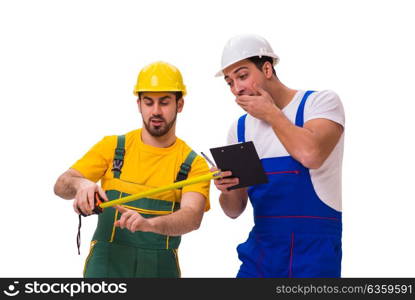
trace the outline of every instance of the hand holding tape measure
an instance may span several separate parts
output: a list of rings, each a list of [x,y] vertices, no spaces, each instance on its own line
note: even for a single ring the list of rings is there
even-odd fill
[[[131,195],[114,200],[110,201],[105,201],[96,191],[94,197],[94,209],[92,210],[94,214],[98,214],[102,213],[103,209],[111,207],[133,201],[150,196],[156,194],[171,190],[178,189],[188,185],[194,184],[205,181],[208,181],[222,177],[220,172],[212,172],[207,174],[185,180],[177,182],[164,186],[152,189],[136,194]],[[81,215],[86,216],[85,214],[81,213]]]
[[[94,198],[94,207],[91,214],[101,214],[105,208],[112,207],[140,199],[167,191],[181,188],[185,186],[226,177],[229,173],[238,178],[238,184],[227,188],[228,191],[239,188],[253,185],[266,183],[267,179],[254,146],[252,142],[247,142],[228,146],[210,149],[216,163],[216,166],[205,154],[201,153],[209,163],[215,168],[217,166],[222,170],[231,172],[214,171],[203,175],[172,183],[168,185],[152,189],[136,194],[131,195],[114,200],[109,201],[105,201],[99,193],[95,191]],[[78,206],[75,210],[79,212],[79,222],[77,240],[79,254],[80,241],[81,215],[86,216]]]

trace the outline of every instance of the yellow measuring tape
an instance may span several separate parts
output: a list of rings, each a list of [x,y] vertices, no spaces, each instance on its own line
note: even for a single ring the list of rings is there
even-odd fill
[[[220,172],[214,172],[196,177],[181,181],[168,185],[162,187],[156,188],[140,193],[128,196],[114,200],[105,202],[102,202],[103,200],[96,191],[95,196],[95,207],[93,211],[94,213],[98,214],[102,212],[102,209],[118,205],[140,199],[148,196],[167,191],[184,187],[185,186],[205,181],[209,181],[213,179],[217,179],[222,177]],[[81,217],[81,213],[79,216],[79,224],[78,229],[77,240],[78,254],[80,254],[80,239]],[[155,213],[153,212],[161,213],[157,211],[140,211],[143,213]]]
[[[213,179],[217,179],[222,177],[220,172],[214,172],[200,176],[177,182],[172,184],[161,187],[155,188],[141,193],[135,194],[114,200],[101,203],[99,207],[103,209],[105,208],[114,206],[140,199],[152,195],[171,190],[181,188],[188,185],[194,184],[205,181],[209,181]]]

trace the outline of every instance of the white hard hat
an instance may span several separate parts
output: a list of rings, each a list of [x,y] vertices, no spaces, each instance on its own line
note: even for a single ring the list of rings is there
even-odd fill
[[[221,70],[215,74],[216,77],[223,75],[223,70],[229,66],[237,62],[250,57],[257,56],[261,57],[266,56],[273,58],[273,65],[275,65],[279,62],[279,58],[273,51],[270,45],[263,37],[256,35],[250,35],[246,34],[233,37],[227,42],[223,50],[222,57],[221,66]]]

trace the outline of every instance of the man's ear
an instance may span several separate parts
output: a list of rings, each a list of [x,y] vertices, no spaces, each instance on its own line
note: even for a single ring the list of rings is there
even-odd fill
[[[269,79],[271,78],[273,74],[272,65],[270,62],[266,61],[263,65],[262,68],[262,70],[266,78]]]
[[[177,112],[180,113],[183,109],[184,103],[184,99],[183,97],[178,100],[177,101]]]

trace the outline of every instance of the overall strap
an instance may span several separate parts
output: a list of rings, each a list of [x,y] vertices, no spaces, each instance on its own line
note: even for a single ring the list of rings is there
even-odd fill
[[[121,170],[123,165],[125,152],[125,135],[121,135],[117,137],[117,146],[115,150],[112,170],[114,178],[120,178]],[[77,240],[78,255],[80,255],[81,233],[81,214],[79,215],[78,232],[76,240]]]
[[[304,110],[306,101],[310,94],[314,92],[315,91],[308,90],[310,91],[306,91],[302,99],[298,109],[297,111],[295,123],[296,126],[303,127],[304,123]]]
[[[120,135],[118,136],[117,137],[117,146],[114,153],[113,165],[112,170],[114,178],[120,178],[121,170],[123,166],[124,161],[125,149],[125,135]]]
[[[241,142],[245,142],[245,120],[247,116],[247,114],[246,114],[242,116],[238,119],[237,129],[238,141],[240,144]]]
[[[184,162],[181,164],[179,172],[177,174],[175,182],[186,180],[191,169],[191,166],[193,162],[197,155],[192,149],[187,156]],[[169,246],[170,236],[166,236],[166,249],[169,249]],[[171,211],[173,212],[175,207],[176,201],[172,201],[172,206]],[[182,187],[178,189],[182,190]]]
[[[190,152],[183,163],[181,164],[179,172],[177,174],[175,182],[186,180],[190,171],[191,167],[192,164],[197,155],[192,149]]]

